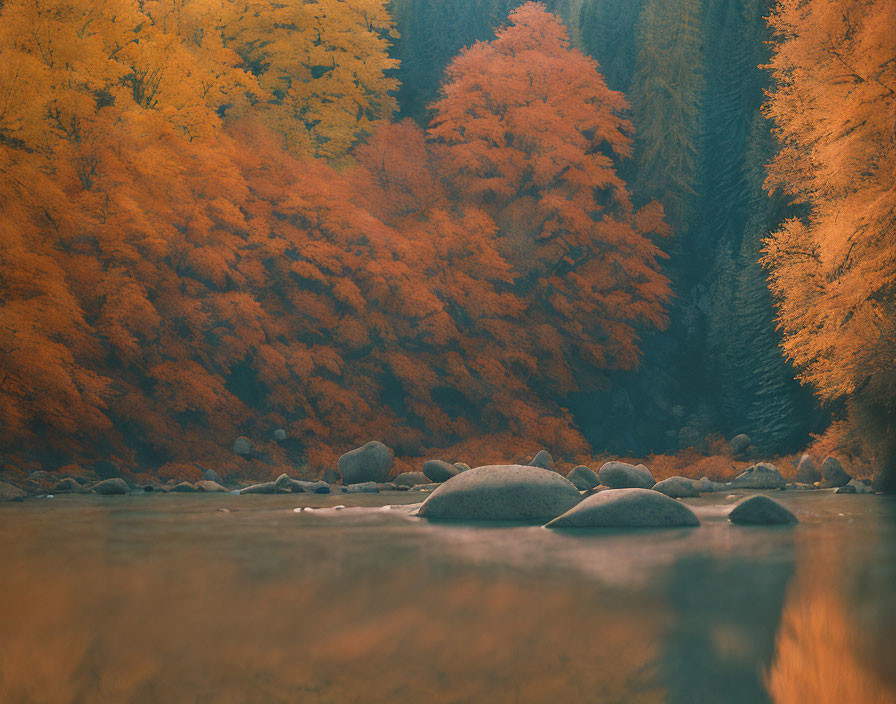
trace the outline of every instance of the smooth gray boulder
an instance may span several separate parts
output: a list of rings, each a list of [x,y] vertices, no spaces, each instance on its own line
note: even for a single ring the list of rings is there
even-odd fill
[[[315,481],[295,480],[297,486],[301,489],[303,493],[326,494],[331,493],[331,487],[327,482],[319,480]]]
[[[287,439],[287,434],[285,430],[281,428],[274,429],[273,436],[276,441],[281,442]]]
[[[474,468],[459,474],[441,485],[425,500],[418,513],[425,518],[479,521],[543,522],[556,517],[580,501],[579,490],[569,481],[557,473],[530,466],[516,465],[489,465]]]
[[[765,495],[757,495],[746,499],[735,506],[728,514],[729,521],[734,524],[745,525],[790,525],[798,522],[796,516],[784,506]]]
[[[733,455],[742,455],[746,453],[752,442],[749,436],[745,434],[737,434],[730,442],[729,446]]]
[[[396,486],[411,486],[430,483],[431,479],[427,475],[422,472],[404,472],[394,477],[393,481]]]
[[[676,498],[697,497],[700,493],[695,483],[690,479],[680,476],[673,476],[657,483],[653,486],[653,490],[660,492],[674,499]]]
[[[689,507],[659,492],[641,488],[626,488],[624,489],[612,489],[596,493],[584,499],[577,505],[548,523],[547,528],[665,528],[699,526],[699,520]]]
[[[379,493],[379,486],[377,482],[369,481],[371,482],[363,482],[346,485],[343,485],[342,489],[343,493]]]
[[[429,481],[438,483],[447,481],[459,473],[458,468],[447,462],[435,459],[424,462],[422,472]]]
[[[102,481],[96,484],[92,487],[92,491],[97,494],[104,495],[121,495],[129,493],[129,487],[123,479],[119,478],[111,478]]]
[[[276,492],[276,487],[274,482],[264,482],[247,486],[239,490],[239,494],[272,494]]]
[[[807,453],[802,455],[798,463],[795,478],[795,483],[808,484],[813,484],[822,478],[812,456]]]
[[[843,486],[849,483],[851,477],[844,469],[838,459],[832,456],[828,456],[824,461],[821,469],[824,485],[830,488]]]
[[[218,484],[223,485],[223,480],[219,474],[213,469],[202,469],[202,480],[214,482]]]
[[[873,493],[870,486],[864,482],[860,480],[856,479],[851,479],[846,486],[850,486],[855,487],[856,493],[860,494]]]
[[[693,483],[699,493],[711,493],[716,491],[719,485],[705,476]]]
[[[385,482],[394,463],[394,455],[391,449],[379,441],[370,441],[362,446],[354,449],[342,455],[339,459],[337,465],[339,473],[345,485],[369,482]]]
[[[82,486],[73,477],[65,477],[57,482],[51,489],[51,493],[55,494],[70,493],[79,493],[83,491]]]
[[[613,489],[630,488],[637,488],[650,489],[657,483],[649,469],[644,464],[634,465],[617,461],[610,461],[601,466],[597,474],[600,483]]]
[[[193,484],[189,482],[183,481],[171,487],[170,491],[178,493],[191,493],[197,491]]]
[[[247,457],[251,455],[253,451],[253,446],[250,440],[247,437],[241,436],[235,440],[233,447],[233,452],[238,455],[243,457]]]
[[[27,496],[27,492],[26,492],[20,488],[6,482],[0,481],[0,500],[20,500]]]
[[[774,465],[766,462],[762,462],[751,466],[746,469],[729,484],[729,488],[744,489],[772,490],[784,488],[786,481]]]
[[[227,489],[219,483],[211,480],[204,480],[199,481],[194,485],[197,491],[207,493],[228,493]]]
[[[551,453],[544,449],[540,449],[528,464],[528,466],[538,467],[544,469],[551,470],[555,470],[555,464]]]
[[[566,478],[573,483],[580,491],[587,491],[594,488],[600,484],[597,474],[587,466],[579,465],[570,470]]]

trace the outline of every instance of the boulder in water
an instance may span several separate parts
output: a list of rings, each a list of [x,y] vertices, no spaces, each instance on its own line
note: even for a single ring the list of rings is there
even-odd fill
[[[347,485],[343,485],[342,491],[345,493],[379,493],[379,486],[377,482],[370,481],[368,482],[361,482]]]
[[[211,480],[204,480],[199,481],[194,485],[197,491],[207,493],[228,493],[227,489],[219,483]]]
[[[857,494],[861,494],[872,493],[871,487],[866,483],[861,480],[855,479],[851,479],[846,486],[851,486],[855,488]]]
[[[740,474],[729,484],[730,488],[743,489],[771,490],[784,488],[786,484],[785,480],[778,470],[772,463],[762,462],[751,466],[746,469]]]
[[[272,494],[276,492],[276,486],[274,482],[263,482],[250,485],[239,490],[239,494]]]
[[[430,483],[431,479],[427,475],[422,472],[404,472],[394,477],[394,484],[397,486],[411,486]]]
[[[96,484],[92,487],[92,491],[97,494],[104,495],[121,495],[129,493],[129,487],[123,479],[119,478],[111,478],[102,481]]]
[[[79,493],[83,491],[81,484],[75,479],[71,477],[65,477],[57,482],[51,489],[51,493],[55,494],[70,493]]]
[[[170,489],[171,492],[184,493],[191,493],[197,491],[193,484],[189,482],[184,481],[177,484]]]
[[[844,469],[841,463],[836,457],[828,456],[824,461],[821,469],[824,485],[830,488],[843,486],[849,483],[851,477]]]
[[[699,520],[689,507],[659,492],[641,488],[607,489],[587,497],[574,507],[548,523],[547,528],[656,528],[689,527],[699,525]]]
[[[856,487],[852,485],[848,484],[836,488],[834,492],[836,494],[855,494],[859,493]]]
[[[530,466],[516,465],[490,465],[475,468],[459,474],[441,485],[425,500],[418,514],[427,518],[480,521],[545,522],[563,513],[580,501],[579,490],[569,481],[557,473]]]
[[[757,495],[746,499],[735,506],[728,515],[729,521],[734,524],[745,525],[790,525],[798,522],[796,516],[784,506],[765,495]]]
[[[674,499],[678,498],[695,497],[699,496],[699,491],[695,483],[690,479],[680,476],[673,476],[657,483],[653,486],[653,490],[660,492]]]
[[[459,470],[453,465],[447,462],[435,459],[424,462],[422,472],[429,481],[437,483],[444,482],[458,474]]]
[[[613,489],[630,488],[639,488],[650,489],[657,483],[649,469],[644,464],[634,465],[617,461],[610,461],[601,466],[597,474],[600,483]]]
[[[573,468],[567,475],[567,479],[571,482],[581,491],[587,491],[594,488],[600,484],[597,474],[587,466],[580,465]]]
[[[339,458],[337,466],[344,484],[348,485],[369,482],[385,482],[394,463],[394,455],[391,449],[379,441],[370,441],[362,446],[354,449],[344,454]]]
[[[6,482],[0,481],[0,500],[20,500],[27,496],[27,492],[26,492],[20,488]]]
[[[528,466],[538,467],[544,469],[551,470],[555,470],[555,464],[552,455],[545,449],[540,449],[528,464]]]
[[[807,453],[802,455],[798,463],[795,479],[796,483],[805,484],[813,484],[822,478],[820,473],[811,455]]]

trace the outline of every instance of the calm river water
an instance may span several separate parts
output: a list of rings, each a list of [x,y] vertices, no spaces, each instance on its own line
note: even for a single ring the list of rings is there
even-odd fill
[[[734,527],[723,518],[729,502],[722,494],[691,501],[704,524],[697,529],[647,532],[556,534],[539,527],[428,524],[398,504],[421,500],[419,494],[324,496],[151,495],[122,497],[66,496],[0,505],[0,703],[81,703],[444,703],[671,702],[684,704],[782,702],[856,704],[896,702],[896,501],[882,497],[781,492],[774,495],[796,512],[802,523],[793,529]]]

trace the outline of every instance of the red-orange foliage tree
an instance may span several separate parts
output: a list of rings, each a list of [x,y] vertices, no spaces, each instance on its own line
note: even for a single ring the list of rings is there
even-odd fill
[[[484,149],[481,135],[457,140],[449,101],[472,58],[492,45],[474,47],[453,67],[430,145],[411,123],[385,127],[355,153],[357,165],[340,173],[321,160],[299,161],[262,127],[251,106],[260,88],[221,36],[203,36],[207,5],[190,3],[169,13],[164,4],[116,0],[104,7],[78,0],[41,3],[12,0],[0,6],[0,412],[3,452],[28,450],[45,459],[116,457],[130,466],[167,464],[166,475],[193,461],[212,463],[226,474],[248,468],[229,451],[236,434],[262,438],[283,426],[317,468],[356,441],[376,436],[407,451],[500,431],[573,452],[585,446],[562,402],[588,369],[634,366],[637,324],[662,322],[661,303],[668,294],[650,235],[665,232],[657,206],[634,213],[608,153],[626,154],[629,141],[621,96],[607,91],[593,63],[569,49],[560,24],[533,5],[519,11],[492,50],[522,42],[519,66],[504,54],[486,80],[531,92],[529,111],[508,105],[509,123],[483,113],[481,126],[504,129],[514,146],[495,163],[503,186],[492,191],[463,168],[464,149]],[[565,96],[537,79],[539,61],[571,82]],[[260,453],[273,472],[288,460],[286,448],[269,442]],[[532,45],[537,32],[548,33],[544,51]],[[471,95],[472,110],[482,110],[483,101]]]
[[[514,291],[526,308],[515,317],[527,326],[507,328],[500,337],[524,350],[530,361],[525,374],[539,390],[551,388],[558,396],[580,388],[600,370],[634,368],[638,360],[638,327],[664,325],[663,305],[670,290],[657,262],[664,256],[655,240],[668,234],[660,206],[654,202],[635,212],[626,185],[617,173],[615,160],[630,156],[632,125],[622,116],[628,106],[622,94],[608,89],[594,61],[570,46],[565,27],[539,3],[527,3],[510,14],[510,25],[498,32],[495,40],[465,49],[448,67],[442,98],[433,105],[436,114],[428,133],[436,148],[441,166],[459,200],[480,207],[495,223],[494,247],[513,269]]]

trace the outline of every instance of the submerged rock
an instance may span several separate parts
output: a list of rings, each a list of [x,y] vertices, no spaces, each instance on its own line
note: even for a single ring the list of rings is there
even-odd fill
[[[459,474],[458,468],[447,462],[435,459],[424,462],[422,472],[429,481],[434,482],[444,482]]]
[[[6,482],[0,481],[0,500],[19,500],[24,498],[28,493],[20,488]]]
[[[568,511],[548,523],[547,528],[665,528],[699,526],[699,520],[689,507],[659,492],[641,488],[609,489],[590,496]]]
[[[129,493],[129,487],[123,479],[119,478],[111,478],[102,481],[96,484],[92,487],[92,491],[97,494],[106,495],[121,495]]]
[[[201,480],[195,484],[196,491],[210,493],[228,493],[227,489],[219,483],[211,480]]]
[[[296,484],[301,488],[304,493],[325,494],[331,493],[331,487],[326,481],[312,481],[296,480]]]
[[[370,481],[368,482],[361,482],[342,486],[343,493],[379,493],[379,486],[377,482]]]
[[[554,470],[555,464],[552,455],[546,449],[541,449],[532,459],[527,465],[549,470]]]
[[[394,457],[393,451],[380,441],[370,441],[362,446],[354,449],[342,455],[339,459],[337,465],[344,484],[348,485],[369,482],[382,482],[386,480],[393,465]]]
[[[798,522],[796,516],[784,506],[765,495],[757,495],[746,499],[735,506],[728,515],[729,521],[734,524],[745,525],[790,525]]]
[[[430,483],[431,479],[423,472],[404,472],[394,477],[394,484],[397,486],[411,486]]]
[[[649,469],[644,464],[634,465],[617,461],[611,461],[604,464],[598,471],[597,475],[600,483],[613,489],[630,488],[637,488],[650,489],[657,483]]]
[[[698,492],[703,493],[711,493],[716,491],[719,487],[717,483],[704,476],[697,480],[694,484]]]
[[[530,466],[516,465],[490,465],[475,468],[459,474],[438,487],[424,502],[418,514],[427,518],[482,521],[502,521],[543,522],[560,515],[580,501],[579,490],[569,481],[557,473]]]
[[[567,475],[567,479],[573,483],[580,491],[587,491],[594,488],[600,484],[597,474],[593,470],[584,465],[580,465],[573,468]]]
[[[844,469],[838,459],[832,456],[828,456],[823,462],[821,471],[825,486],[830,488],[844,486],[850,481],[851,477]]]
[[[248,437],[240,436],[235,441],[233,447],[233,452],[238,455],[243,457],[247,457],[251,455],[253,451],[253,446]]]
[[[653,490],[660,492],[672,498],[676,498],[695,497],[699,496],[699,491],[695,483],[690,479],[680,476],[673,476],[657,483],[653,486]]]
[[[736,477],[729,485],[731,488],[768,490],[781,489],[786,485],[786,481],[774,465],[766,462],[761,462],[749,467]]]
[[[801,456],[797,468],[795,479],[795,483],[806,484],[813,484],[821,479],[821,475],[811,455],[807,453]]]
[[[243,488],[239,490],[239,494],[272,494],[276,492],[276,487],[274,482],[264,482],[251,485]]]

